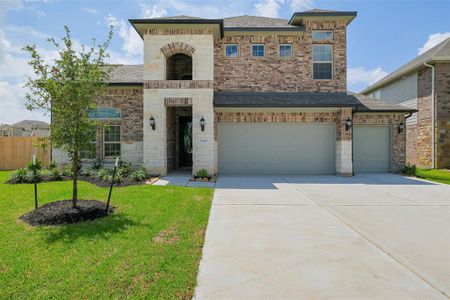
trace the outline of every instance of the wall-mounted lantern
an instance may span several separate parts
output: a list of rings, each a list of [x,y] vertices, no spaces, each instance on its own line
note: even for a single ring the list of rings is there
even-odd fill
[[[405,129],[405,125],[402,121],[398,126],[397,130],[398,128],[398,133],[400,134]]]
[[[353,124],[351,119],[349,117],[346,121],[345,126],[345,130],[348,131],[349,131]]]
[[[149,123],[153,131],[155,130],[156,124],[155,120],[153,116],[151,116],[149,120]]]
[[[206,122],[205,121],[204,117],[202,116],[201,120],[200,118],[200,123],[201,131],[204,131]]]

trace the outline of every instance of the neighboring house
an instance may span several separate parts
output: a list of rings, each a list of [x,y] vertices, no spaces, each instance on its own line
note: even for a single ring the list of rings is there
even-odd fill
[[[423,167],[450,168],[450,37],[446,40],[407,63],[384,78],[365,89],[362,93],[378,99],[405,106],[411,108],[418,109],[417,113],[407,120],[407,148],[406,155],[408,163]],[[434,104],[432,100],[434,96]]]
[[[356,172],[398,172],[404,167],[405,159],[405,115],[415,110],[347,92],[346,34],[347,26],[356,16],[356,12],[312,10],[293,14],[290,20],[262,17],[242,16],[219,19],[205,19],[183,16],[152,19],[134,19],[129,21],[144,40],[144,65],[119,65],[114,68],[106,94],[98,100],[98,109],[90,113],[91,117],[100,120],[105,126],[99,129],[96,141],[96,153],[83,153],[85,158],[99,158],[109,160],[117,156],[136,164],[142,164],[154,173],[163,174],[182,167],[192,168],[193,173],[204,168],[210,173],[289,174],[338,174],[351,175],[354,167]],[[53,157],[61,161],[65,159],[61,153],[54,151]]]
[[[0,136],[50,136],[50,127],[48,123],[42,121],[30,120],[22,120],[22,121],[15,123],[11,125],[3,124],[0,125]]]

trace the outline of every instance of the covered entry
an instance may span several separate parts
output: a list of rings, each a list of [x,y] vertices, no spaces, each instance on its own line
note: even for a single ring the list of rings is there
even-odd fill
[[[218,123],[218,169],[220,174],[335,174],[335,152],[336,134],[335,124],[327,123],[266,123],[262,122]]]
[[[391,126],[359,125],[354,125],[354,132],[353,142],[354,152],[354,167],[356,173],[361,172],[359,173],[391,172]]]

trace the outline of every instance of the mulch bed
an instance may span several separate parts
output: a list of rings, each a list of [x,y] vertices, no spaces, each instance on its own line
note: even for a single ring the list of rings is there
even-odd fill
[[[32,211],[20,217],[20,219],[32,226],[39,226],[58,225],[76,223],[88,220],[92,220],[106,216],[113,212],[111,206],[106,213],[106,203],[95,200],[77,200],[77,208],[72,208],[72,200],[62,200],[45,204]]]
[[[136,181],[125,179],[124,181],[117,183],[114,184],[115,187],[127,186],[138,185],[142,185],[146,184],[149,180],[152,182],[156,181],[159,177],[150,177],[150,178],[140,181]],[[95,185],[99,187],[109,187],[110,183],[103,180],[94,178],[80,175],[78,178],[79,180],[88,182]],[[70,177],[63,176],[61,180],[51,180],[47,178],[43,178],[37,183],[46,182],[72,181],[71,180],[73,179]],[[24,184],[26,183],[21,183],[15,182],[10,179],[5,182],[5,183],[10,184]]]

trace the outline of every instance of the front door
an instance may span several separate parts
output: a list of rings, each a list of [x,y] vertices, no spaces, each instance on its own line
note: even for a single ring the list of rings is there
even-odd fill
[[[192,166],[192,153],[193,149],[192,140],[192,117],[180,117],[179,120],[179,166],[181,167]]]

